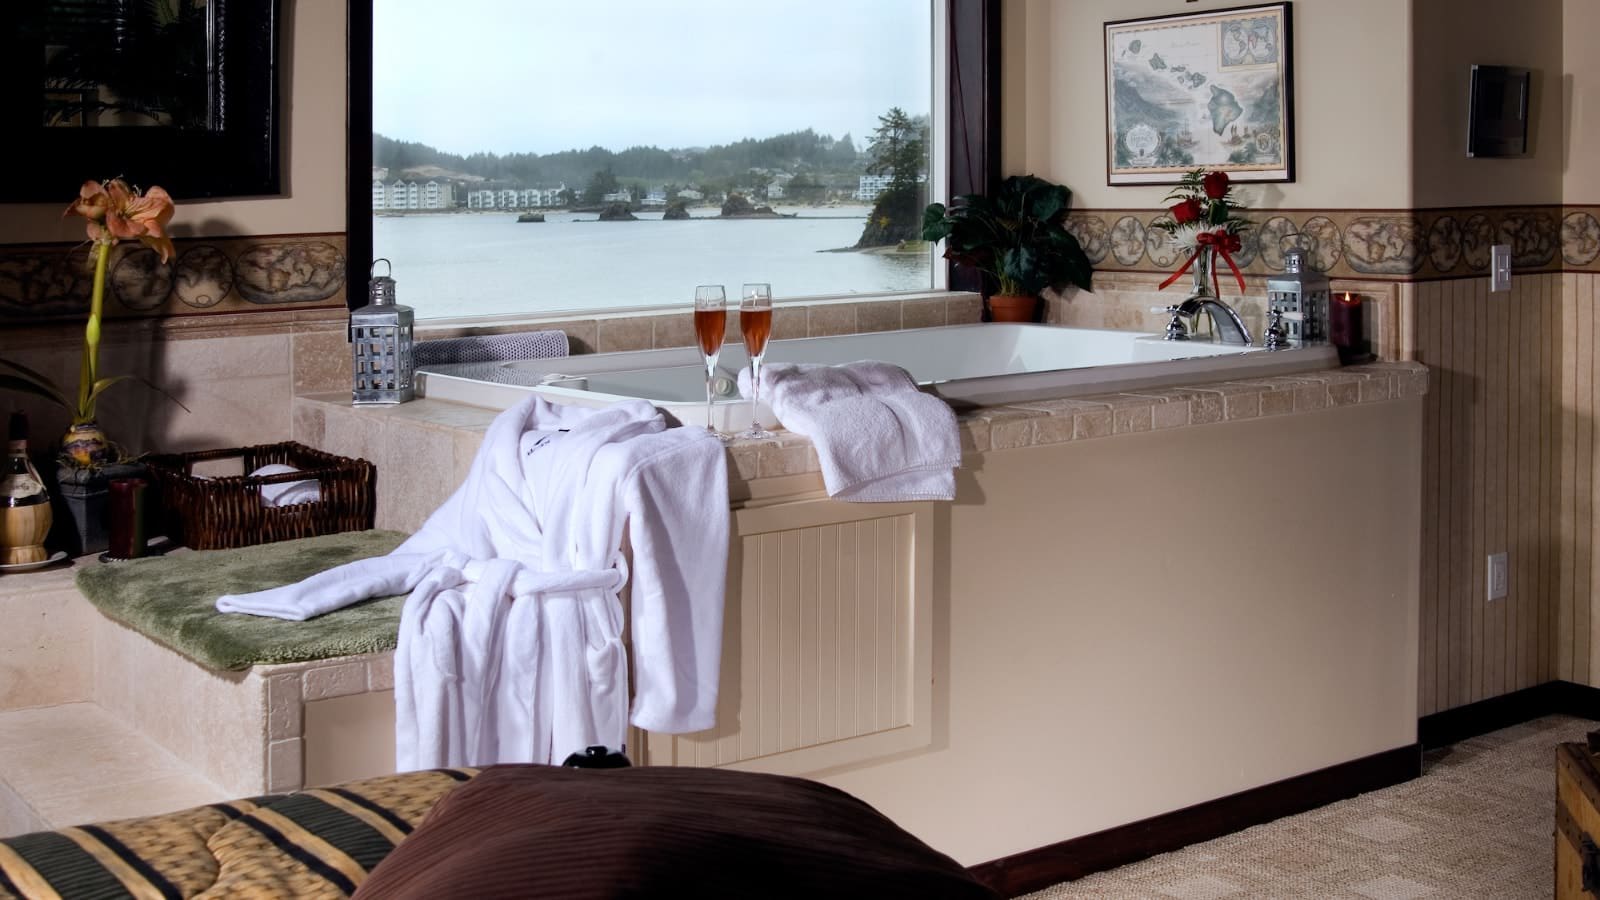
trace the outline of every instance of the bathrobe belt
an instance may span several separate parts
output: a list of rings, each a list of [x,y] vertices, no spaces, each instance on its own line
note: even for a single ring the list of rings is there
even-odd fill
[[[520,564],[511,584],[511,593],[515,598],[530,597],[548,593],[566,593],[594,589],[616,594],[628,581],[628,566],[621,554],[616,554],[609,568],[593,569],[536,570]],[[464,581],[476,583],[484,577],[488,561],[472,560],[465,563],[460,570]]]

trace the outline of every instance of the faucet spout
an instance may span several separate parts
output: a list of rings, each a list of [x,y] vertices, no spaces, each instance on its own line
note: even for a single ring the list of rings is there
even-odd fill
[[[1241,317],[1231,306],[1217,298],[1204,296],[1195,296],[1187,299],[1177,307],[1177,314],[1191,320],[1196,320],[1203,311],[1210,316],[1213,332],[1220,343],[1248,346],[1252,344],[1251,337]]]

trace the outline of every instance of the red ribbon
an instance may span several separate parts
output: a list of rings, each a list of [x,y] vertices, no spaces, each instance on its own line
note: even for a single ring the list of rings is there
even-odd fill
[[[1237,235],[1221,230],[1209,232],[1201,232],[1196,237],[1197,246],[1195,251],[1182,267],[1161,283],[1158,289],[1164,289],[1172,284],[1189,271],[1202,253],[1208,252],[1212,254],[1213,291],[1220,297],[1220,289],[1215,264],[1216,257],[1220,255],[1235,276],[1241,295],[1246,289],[1242,275],[1231,254],[1242,250],[1242,242]]]

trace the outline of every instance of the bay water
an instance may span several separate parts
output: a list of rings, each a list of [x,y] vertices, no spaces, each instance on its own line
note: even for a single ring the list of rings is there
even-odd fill
[[[501,314],[593,313],[604,309],[681,304],[689,310],[697,284],[724,284],[734,309],[742,282],[769,282],[777,299],[929,289],[933,270],[933,250],[925,245],[909,252],[828,252],[852,246],[861,235],[869,209],[865,206],[778,208],[796,216],[776,219],[719,219],[715,208],[690,210],[692,219],[665,221],[660,212],[638,212],[639,222],[599,222],[595,213],[550,212],[543,223],[517,223],[517,212],[412,213],[374,217],[374,256],[392,260],[399,302],[415,308],[418,319]]]

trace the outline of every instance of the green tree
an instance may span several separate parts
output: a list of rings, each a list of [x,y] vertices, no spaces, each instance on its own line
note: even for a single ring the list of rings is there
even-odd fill
[[[582,200],[585,205],[595,205],[604,202],[605,195],[616,192],[619,188],[619,182],[611,167],[607,167],[594,172],[585,187],[582,194]]]
[[[920,239],[922,210],[926,202],[926,183],[923,179],[927,145],[927,123],[925,119],[911,117],[897,106],[878,118],[880,123],[869,140],[867,174],[890,177],[889,185],[879,193],[857,246],[861,248],[891,245],[906,241]]]

